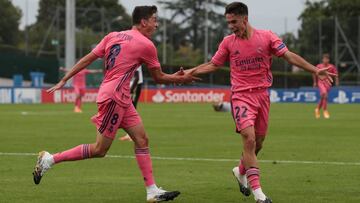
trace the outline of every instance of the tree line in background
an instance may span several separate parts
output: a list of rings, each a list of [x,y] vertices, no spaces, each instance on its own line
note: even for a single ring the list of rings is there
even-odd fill
[[[229,34],[223,13],[226,2],[219,0],[189,0],[185,1],[179,0],[158,0],[160,7],[166,9],[166,16],[159,16],[159,29],[154,37],[154,41],[157,46],[160,60],[164,58],[162,54],[166,53],[166,65],[185,65],[190,66],[203,62],[205,57],[209,58],[216,50],[219,43],[225,35]],[[358,22],[351,19],[359,19],[360,13],[360,0],[323,0],[319,1],[306,1],[304,10],[299,17],[302,23],[297,38],[291,33],[279,33],[289,47],[314,63],[319,62],[319,53],[317,45],[321,39],[323,52],[334,53],[334,36],[332,19],[336,16],[349,39],[352,48],[357,51]],[[19,30],[19,22],[22,14],[20,9],[12,5],[11,0],[0,0],[0,14],[4,17],[0,17],[0,44],[13,46],[23,50],[28,49],[30,53],[36,53],[42,49],[42,53],[53,54],[60,53],[59,57],[63,58],[65,31],[65,0],[40,0],[39,11],[36,23],[27,26],[24,30]],[[127,29],[131,27],[131,17],[117,0],[76,0],[77,51],[78,57],[90,51],[94,45],[108,32]],[[204,56],[206,22],[208,23],[208,48],[209,56]],[[318,36],[320,20],[324,35]],[[166,45],[166,52],[163,52],[164,40]],[[165,27],[166,23],[166,35],[164,36]],[[206,11],[208,16],[206,21]]]
[[[167,64],[176,65],[193,65],[204,61],[204,48],[205,6],[207,6],[208,13],[209,53],[214,52],[218,43],[224,37],[224,32],[218,32],[219,29],[226,30],[226,25],[223,19],[223,14],[218,13],[226,4],[219,0],[179,1],[159,1],[160,7],[164,7],[168,11],[169,20],[160,15],[159,22],[159,29],[153,39],[159,50],[159,59],[163,58],[163,51],[164,41],[166,41]],[[39,10],[36,22],[28,26],[23,30],[18,30],[20,18],[22,14],[20,9],[12,5],[11,0],[0,0],[0,13],[3,13],[7,20],[1,17],[0,24],[1,29],[0,38],[1,45],[10,45],[29,52],[36,55],[47,54],[58,54],[59,58],[64,58],[65,22],[65,0],[40,0],[39,5]],[[122,5],[118,4],[118,0],[76,0],[76,37],[77,57],[89,52],[98,41],[107,33],[131,28],[131,14],[127,13]],[[163,33],[166,24],[166,37]]]
[[[20,9],[16,7],[13,6],[10,0],[0,0],[0,15],[1,13],[0,22],[0,44],[13,45],[17,45],[20,37],[19,24],[20,19],[22,14]]]
[[[360,0],[322,0],[320,1],[306,1],[305,8],[299,17],[302,23],[299,32],[299,37],[297,41],[299,52],[312,61],[319,61],[319,52],[330,53],[333,57],[335,54],[335,18],[338,19],[339,26],[344,32],[351,48],[356,52],[360,52],[359,45],[360,27]],[[350,58],[347,52],[343,58],[348,61]],[[321,50],[317,47],[321,44]],[[358,57],[360,57],[360,53],[356,53]]]

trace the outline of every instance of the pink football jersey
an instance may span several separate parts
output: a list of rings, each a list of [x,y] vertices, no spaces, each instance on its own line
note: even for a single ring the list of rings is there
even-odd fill
[[[126,106],[131,105],[130,88],[130,81],[136,70],[141,64],[145,63],[148,68],[160,68],[160,64],[158,60],[156,48],[153,43],[136,29],[129,30],[118,32],[111,32],[101,40],[101,42],[91,51],[100,58],[104,58],[105,62],[105,70],[104,79],[100,87],[98,95],[97,102],[100,103],[109,99],[114,99],[119,105]]]
[[[258,30],[254,29],[251,37],[245,40],[238,37],[234,34],[228,36],[224,38],[219,47],[211,62],[216,65],[219,66],[223,65],[226,61],[230,61],[231,79],[231,91],[234,92],[244,91],[256,88],[267,88],[271,86],[273,78],[270,68],[272,61],[272,55],[281,56],[288,50],[286,46],[279,37],[270,31],[266,30]]]
[[[338,74],[337,67],[336,69],[335,65],[331,64],[328,64],[326,65],[322,63],[320,64],[319,64],[316,66],[318,69],[325,68],[329,67],[328,72],[331,73]],[[317,84],[322,83],[327,86],[332,86],[325,81],[321,80],[318,79],[317,82],[319,83]]]
[[[83,70],[76,74],[73,78],[73,86],[77,88],[86,88],[86,74],[90,73],[89,72],[87,69],[83,69]]]

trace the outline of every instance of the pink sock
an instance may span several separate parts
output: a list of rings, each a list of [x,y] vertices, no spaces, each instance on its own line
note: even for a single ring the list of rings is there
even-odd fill
[[[155,183],[152,171],[152,164],[151,157],[149,152],[149,148],[136,148],[135,151],[136,159],[139,167],[144,178],[145,184],[145,186],[149,186],[155,184]]]
[[[323,104],[323,99],[321,97],[317,107],[318,109],[322,109],[321,108]]]
[[[245,175],[246,174],[246,170],[242,159],[241,158],[239,165],[239,171],[240,175]]]
[[[90,145],[88,144],[82,144],[84,145],[80,145],[66,151],[60,152],[53,155],[53,158],[55,163],[59,163],[63,161],[72,161],[86,159],[91,157]]]
[[[260,170],[258,168],[252,167],[250,168],[246,171],[246,174],[248,182],[250,185],[253,191],[261,187],[260,184],[260,180],[259,182],[260,176]]]
[[[77,99],[79,100],[78,102],[78,106],[81,110],[82,104],[82,99],[81,98]]]
[[[322,104],[323,107],[323,110],[327,110],[327,99],[324,98],[323,102],[323,106]]]
[[[75,106],[79,108],[81,108],[81,98],[76,98],[75,102]]]

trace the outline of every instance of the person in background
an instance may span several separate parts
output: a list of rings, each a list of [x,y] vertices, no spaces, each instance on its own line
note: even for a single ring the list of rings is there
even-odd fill
[[[74,76],[73,79],[72,85],[74,89],[75,95],[76,95],[75,102],[74,112],[77,113],[82,113],[82,97],[84,96],[86,88],[86,75],[88,74],[101,73],[104,71],[102,70],[90,70],[85,68]],[[64,67],[60,67],[59,70],[66,73],[67,72],[68,72]]]
[[[217,102],[219,103],[215,103],[212,105],[214,110],[218,112],[230,112],[231,110],[231,103],[229,102]]]
[[[328,94],[331,88],[331,84],[319,79],[314,73],[313,75],[313,87],[318,87],[320,94],[320,100],[316,108],[315,109],[315,116],[318,120],[320,117],[320,113],[321,107],[323,110],[323,115],[325,119],[329,119],[330,117],[329,111],[327,110]],[[328,68],[330,72],[336,74],[336,76],[332,76],[335,78],[335,85],[338,86],[339,84],[338,72],[336,66],[330,63],[330,56],[328,53],[324,53],[322,57],[322,63],[315,66],[319,69],[324,68]]]

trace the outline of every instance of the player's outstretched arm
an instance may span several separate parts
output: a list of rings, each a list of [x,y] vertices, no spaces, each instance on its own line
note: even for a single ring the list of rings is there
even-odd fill
[[[57,90],[62,88],[66,83],[69,79],[92,63],[92,62],[98,58],[98,56],[97,56],[91,52],[85,56],[78,61],[69,72],[67,72],[65,76],[54,86],[48,89],[47,92],[51,93]]]
[[[209,63],[205,63],[190,69],[185,70],[184,72],[187,73],[192,73],[190,74],[197,76],[195,75],[200,75],[209,73],[214,72],[219,69],[220,69],[220,66],[218,66],[211,62],[207,62]]]
[[[290,51],[286,51],[282,57],[283,58],[289,63],[301,68],[309,72],[314,74],[320,78],[318,79],[329,81],[327,82],[332,83],[333,81],[332,76],[336,76],[336,74],[330,73],[328,72],[329,68],[323,68],[319,69],[314,66],[308,62],[300,56]]]
[[[192,75],[192,72],[186,73],[182,73],[178,72],[173,74],[167,74],[163,72],[162,72],[161,68],[153,68],[149,69],[151,75],[156,83],[161,84],[185,84],[190,83],[196,81],[200,81],[201,79]]]

